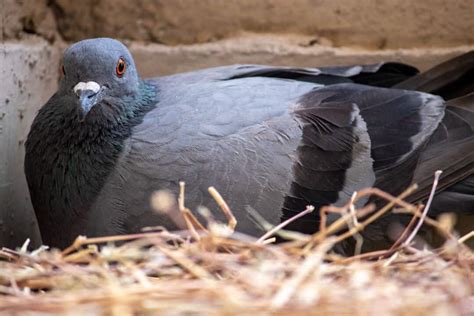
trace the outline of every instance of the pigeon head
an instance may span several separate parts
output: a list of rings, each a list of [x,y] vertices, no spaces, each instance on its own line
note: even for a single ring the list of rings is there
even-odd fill
[[[132,56],[126,47],[120,42],[116,40],[107,38],[98,38],[80,41],[74,44],[67,49],[64,54],[63,77],[60,86],[62,93],[69,94],[73,97],[76,102],[81,120],[84,120],[88,115],[92,114],[94,107],[99,107],[101,103],[114,104],[114,102],[107,102],[107,100],[120,99],[131,97],[138,93],[141,80],[138,75],[136,69]]]

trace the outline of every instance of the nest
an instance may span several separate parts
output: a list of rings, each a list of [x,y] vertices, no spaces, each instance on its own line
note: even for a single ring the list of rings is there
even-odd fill
[[[473,252],[463,244],[474,232],[459,238],[453,234],[450,217],[435,221],[426,217],[429,201],[425,207],[412,205],[403,200],[415,187],[410,188],[397,198],[376,189],[367,189],[356,193],[344,207],[326,207],[321,210],[322,223],[319,232],[311,236],[284,231],[284,227],[296,217],[272,228],[255,214],[256,221],[267,228],[268,233],[258,239],[233,232],[236,222],[231,211],[215,189],[209,189],[228,219],[227,223],[217,223],[207,211],[200,210],[208,224],[202,224],[184,205],[184,184],[178,198],[180,218],[186,225],[186,230],[172,232],[155,227],[139,234],[92,238],[78,237],[72,245],[64,250],[41,248],[29,252],[26,244],[19,250],[4,249],[0,250],[0,313],[4,315],[13,314],[121,315],[150,314],[167,315],[194,314],[217,315],[274,315],[303,314],[402,315],[472,315],[474,311]],[[394,207],[413,215],[413,219],[390,249],[368,253],[356,253],[349,257],[342,257],[331,251],[336,243],[347,238],[360,239],[359,231]],[[422,223],[433,226],[446,240],[441,248],[420,250],[413,247],[413,239]],[[387,200],[387,206],[376,211],[370,206],[357,210],[353,203],[366,195],[376,195]],[[169,195],[160,192],[154,199],[158,210],[169,202]],[[324,218],[329,211],[341,213],[340,219],[327,227]],[[292,241],[279,244],[273,243],[275,235],[281,235]],[[297,217],[314,210],[309,207]]]

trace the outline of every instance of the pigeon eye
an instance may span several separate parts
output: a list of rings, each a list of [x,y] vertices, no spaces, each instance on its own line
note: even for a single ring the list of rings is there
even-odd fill
[[[125,72],[126,68],[126,64],[124,59],[121,56],[118,61],[116,67],[116,73],[118,77],[122,77]]]

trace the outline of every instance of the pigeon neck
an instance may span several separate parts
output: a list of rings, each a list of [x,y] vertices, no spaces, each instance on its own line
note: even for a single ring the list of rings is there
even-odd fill
[[[126,140],[131,136],[133,127],[141,123],[145,114],[155,107],[156,103],[156,92],[154,87],[149,85],[141,81],[138,94],[130,97],[124,98],[115,102],[117,113],[112,117],[107,117],[102,120],[90,125],[86,128],[81,136],[82,144],[78,146],[75,152],[78,161],[81,161],[81,167],[74,176],[78,178],[82,176],[85,183],[92,183],[91,190],[82,200],[86,203],[85,208],[88,210],[95,200],[123,150]],[[78,189],[85,187],[84,184],[78,184]]]
[[[41,230],[50,231],[49,235],[61,235],[59,230],[68,229],[80,235],[80,222],[87,219],[88,213],[104,185],[116,162],[123,150],[127,139],[131,135],[133,127],[141,123],[145,114],[155,107],[157,102],[156,87],[141,81],[139,91],[136,95],[114,100],[100,106],[114,107],[113,115],[95,121],[79,123],[73,112],[62,112],[62,115],[50,115],[55,112],[47,108],[41,110],[32,127],[27,145],[27,156],[31,157],[25,165],[31,180],[29,188],[34,188],[37,212],[46,212],[39,217]],[[52,103],[58,109],[66,109],[62,103]]]
[[[155,107],[157,101],[156,88],[145,81],[141,80],[139,84],[138,93],[130,96],[126,96],[119,99],[114,100],[117,113],[112,116],[103,116],[103,120],[102,122],[105,128],[111,129],[113,127],[118,128],[121,130],[127,130],[126,134],[129,134],[131,128],[141,122],[144,115]],[[112,134],[115,134],[116,130],[114,129]]]

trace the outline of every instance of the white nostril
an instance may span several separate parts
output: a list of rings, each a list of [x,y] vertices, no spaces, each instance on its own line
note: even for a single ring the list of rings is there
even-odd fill
[[[73,90],[76,95],[78,95],[80,92],[81,91],[85,89],[86,83],[82,82],[77,83],[74,87]]]
[[[88,90],[95,92],[93,93],[98,93],[100,89],[100,85],[97,82],[91,81],[87,82],[80,82],[75,85],[73,89],[74,93],[77,95],[79,95],[81,91]]]
[[[98,93],[100,89],[100,85],[96,82],[92,81],[90,81],[86,83],[86,90],[90,90],[94,92],[94,93]]]

